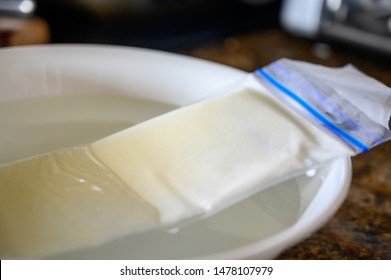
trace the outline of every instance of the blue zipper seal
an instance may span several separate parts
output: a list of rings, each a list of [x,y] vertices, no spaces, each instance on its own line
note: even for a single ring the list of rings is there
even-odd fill
[[[315,118],[320,122],[327,128],[335,134],[343,139],[351,145],[357,148],[361,153],[365,152],[369,150],[367,146],[334,124],[321,114],[309,104],[292,91],[287,88],[280,83],[270,75],[261,68],[256,70],[256,73],[263,78],[273,86],[289,97],[295,101],[306,110]]]

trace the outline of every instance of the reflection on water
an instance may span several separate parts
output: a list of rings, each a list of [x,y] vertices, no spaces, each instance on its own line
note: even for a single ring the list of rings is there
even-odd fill
[[[210,254],[220,253],[253,243],[288,228],[294,224],[307,207],[321,184],[323,175],[328,173],[327,168],[317,170],[316,175],[309,177],[305,175],[300,176],[263,191],[221,212],[202,220],[196,221],[179,229],[167,230],[158,230],[124,237],[96,248],[86,249],[54,257],[60,259],[88,259],[92,258],[101,259],[182,259],[196,258]]]

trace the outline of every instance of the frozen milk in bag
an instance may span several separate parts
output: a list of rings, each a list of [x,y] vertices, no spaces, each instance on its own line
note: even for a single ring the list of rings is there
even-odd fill
[[[170,112],[81,147],[68,148],[0,166],[0,256],[44,257],[69,250],[101,244],[119,236],[151,229],[176,225],[188,220],[209,215],[227,207],[255,193],[312,168],[339,157],[354,156],[390,139],[390,131],[386,128],[391,112],[391,96],[390,89],[350,67],[335,69],[289,60],[279,60],[249,75],[243,83],[236,88],[210,98]]]

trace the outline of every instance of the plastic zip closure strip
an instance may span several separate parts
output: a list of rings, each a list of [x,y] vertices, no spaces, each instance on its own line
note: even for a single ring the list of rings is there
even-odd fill
[[[377,145],[382,143],[391,138],[391,133],[386,128],[369,118],[361,111],[347,100],[337,94],[337,92],[327,85],[327,81],[322,85],[318,80],[316,85],[303,74],[295,70],[289,62],[284,60],[279,60],[263,68],[258,69],[254,72],[264,86],[270,90],[271,92],[284,101],[287,97],[302,109],[312,116],[316,122],[324,127],[330,132],[347,143],[357,153],[362,153]]]

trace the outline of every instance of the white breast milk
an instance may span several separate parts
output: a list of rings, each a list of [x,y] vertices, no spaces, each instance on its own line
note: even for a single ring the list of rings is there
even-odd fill
[[[219,210],[295,172],[351,152],[344,144],[290,112],[271,97],[247,90],[195,104],[173,111],[84,146],[63,149],[24,160],[0,166],[0,256],[31,257],[38,258],[73,249],[97,245],[117,237],[136,232],[172,225]]]

